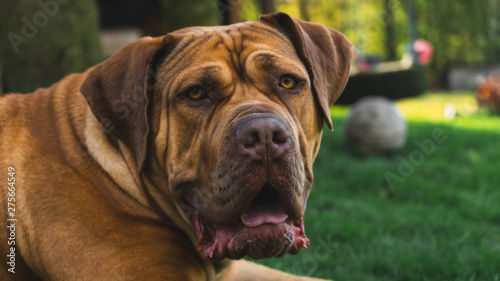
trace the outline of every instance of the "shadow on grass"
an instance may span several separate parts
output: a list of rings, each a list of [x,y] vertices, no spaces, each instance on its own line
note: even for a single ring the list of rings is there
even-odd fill
[[[288,256],[259,262],[291,273],[338,280],[500,280],[500,132],[471,129],[436,123],[410,123],[408,140],[405,149],[388,156],[363,156],[354,154],[342,144],[342,128],[336,128],[336,132],[325,131],[320,151],[314,166],[315,181],[306,212],[306,233],[311,240],[311,246],[296,256]],[[431,139],[435,130],[442,130],[446,140],[436,144],[431,154],[416,143]],[[405,161],[414,169],[401,170]],[[388,180],[388,174],[399,176],[398,180]],[[423,160],[418,158],[416,154],[423,155]]]

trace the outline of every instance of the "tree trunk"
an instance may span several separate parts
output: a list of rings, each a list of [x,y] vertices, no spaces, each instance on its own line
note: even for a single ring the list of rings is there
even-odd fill
[[[385,57],[387,61],[391,61],[396,60],[396,52],[394,40],[394,12],[392,8],[392,0],[384,0],[385,18]]]
[[[238,0],[218,0],[218,7],[223,25],[227,25],[236,23],[240,22],[240,1]]]
[[[408,15],[410,31],[410,49],[412,56],[413,60],[413,64],[418,64],[418,61],[417,54],[414,48],[414,44],[418,37],[417,15],[416,12],[415,1],[413,0],[407,0],[408,11]]]
[[[310,21],[309,6],[309,0],[299,0],[299,7],[302,19],[306,21]]]
[[[273,0],[259,0],[259,2],[261,9],[262,14],[267,14],[276,12],[276,8],[275,1]]]

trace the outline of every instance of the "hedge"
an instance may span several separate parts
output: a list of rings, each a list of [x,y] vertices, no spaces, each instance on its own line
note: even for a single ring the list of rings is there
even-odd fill
[[[99,34],[97,7],[95,1],[75,0],[0,0],[0,66],[2,73],[2,87],[5,92],[31,92],[39,87],[47,87],[69,73],[80,72],[104,59]]]
[[[417,66],[408,69],[389,72],[371,73],[351,75],[344,91],[336,103],[339,104],[351,104],[366,96],[382,96],[392,100],[395,100],[407,97],[417,96],[425,92],[427,85],[425,71],[424,67]]]

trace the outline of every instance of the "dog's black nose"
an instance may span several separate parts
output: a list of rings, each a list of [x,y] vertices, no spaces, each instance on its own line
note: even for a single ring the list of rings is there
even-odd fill
[[[241,146],[241,152],[248,155],[255,160],[263,160],[268,157],[271,159],[280,157],[290,147],[290,132],[288,126],[284,120],[276,115],[266,114],[257,114],[243,119],[238,126],[236,132],[236,138]]]

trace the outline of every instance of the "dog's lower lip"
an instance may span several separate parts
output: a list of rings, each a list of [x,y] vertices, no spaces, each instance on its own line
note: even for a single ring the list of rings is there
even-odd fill
[[[258,259],[283,256],[285,253],[296,254],[302,248],[307,248],[310,242],[305,235],[303,219],[293,221],[289,219],[278,224],[267,223],[261,224],[255,227],[249,227],[239,221],[226,225],[215,225],[206,220],[198,211],[192,215],[193,226],[194,224],[198,242],[198,250],[203,258],[208,258],[214,261],[220,261],[226,258],[238,259],[247,255],[254,259]]]

